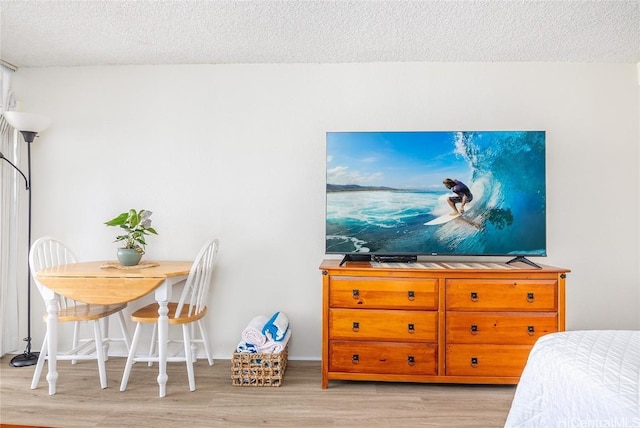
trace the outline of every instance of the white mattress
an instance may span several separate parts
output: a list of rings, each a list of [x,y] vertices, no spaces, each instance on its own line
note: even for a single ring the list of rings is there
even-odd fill
[[[517,388],[505,427],[558,428],[587,427],[640,427],[640,331],[597,330],[553,333],[541,337],[533,347]]]

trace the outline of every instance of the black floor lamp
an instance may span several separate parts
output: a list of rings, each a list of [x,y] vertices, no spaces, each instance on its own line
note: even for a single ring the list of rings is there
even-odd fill
[[[15,165],[7,159],[0,153],[0,159],[3,159],[19,172],[25,180],[26,186],[28,193],[28,235],[27,258],[27,335],[24,339],[27,343],[25,351],[21,354],[17,355],[10,361],[10,365],[14,367],[19,367],[30,366],[36,364],[39,354],[31,351],[31,276],[28,264],[28,254],[31,244],[31,215],[32,211],[31,192],[32,187],[31,172],[31,145],[38,133],[43,131],[50,125],[51,121],[48,117],[37,114],[13,111],[6,111],[4,116],[8,124],[21,133],[27,145],[27,176]]]

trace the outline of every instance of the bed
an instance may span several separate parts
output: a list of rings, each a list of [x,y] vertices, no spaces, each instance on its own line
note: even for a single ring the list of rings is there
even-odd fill
[[[535,344],[531,351],[519,383],[504,428],[527,427],[535,428],[558,427],[640,427],[640,331],[614,330],[587,330],[555,333],[543,336]]]

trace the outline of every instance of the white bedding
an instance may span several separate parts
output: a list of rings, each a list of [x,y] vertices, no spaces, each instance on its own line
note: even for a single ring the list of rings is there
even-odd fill
[[[609,427],[640,428],[640,331],[596,330],[553,333],[541,337],[533,347],[517,388],[505,427],[558,428]]]

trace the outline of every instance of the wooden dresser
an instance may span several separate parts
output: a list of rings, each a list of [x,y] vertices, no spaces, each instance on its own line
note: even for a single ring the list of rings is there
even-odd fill
[[[348,262],[340,266],[340,260],[324,260],[320,266],[323,282],[322,389],[327,388],[329,380],[358,380],[459,383],[517,384],[530,349],[540,335],[565,330],[565,277],[569,270],[547,266],[535,269],[523,263],[427,262],[400,263]]]

